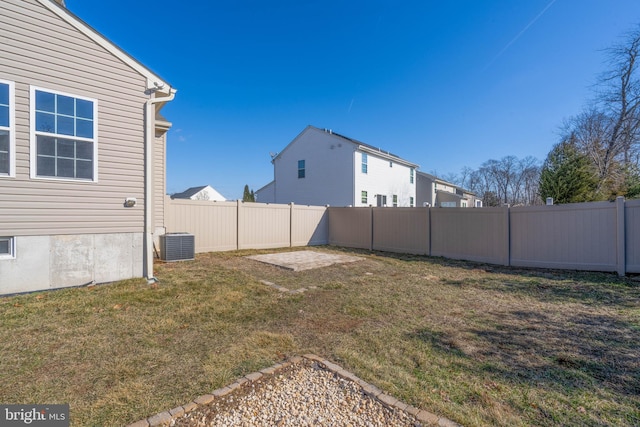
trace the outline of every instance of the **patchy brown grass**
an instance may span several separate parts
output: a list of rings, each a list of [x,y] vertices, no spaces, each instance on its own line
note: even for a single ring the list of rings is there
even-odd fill
[[[71,403],[72,425],[122,425],[174,407],[292,355],[312,352],[333,360],[400,399],[469,426],[494,425],[640,425],[640,283],[606,274],[511,269],[432,258],[342,250],[363,257],[362,261],[295,273],[247,259],[242,256],[273,251],[246,251],[198,255],[196,261],[158,265],[159,285],[133,280],[107,285],[0,298],[0,401],[4,403]],[[262,279],[293,289],[311,286],[318,287],[303,294],[285,294],[259,283]],[[315,248],[320,251],[341,252],[336,248]]]

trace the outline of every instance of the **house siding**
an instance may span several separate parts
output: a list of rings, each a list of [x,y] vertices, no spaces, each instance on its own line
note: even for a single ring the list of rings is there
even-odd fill
[[[354,145],[336,136],[315,128],[308,128],[276,158],[274,166],[275,170],[275,203],[291,203],[310,205],[318,205],[345,206],[353,204],[354,197],[353,178],[353,158],[355,149]],[[305,160],[305,178],[298,178],[298,160]]]
[[[275,181],[271,182],[255,192],[256,202],[267,203],[275,203]]]
[[[432,180],[420,173],[417,173],[416,176],[417,189],[416,190],[416,200],[417,198],[416,206],[421,207],[425,206],[425,202],[430,206],[434,205],[435,196],[433,190]]]
[[[58,234],[141,233],[144,227],[144,126],[145,78],[47,9],[35,0],[3,0],[0,4],[0,79],[15,82],[16,138],[16,169],[15,178],[0,177],[0,235],[19,236],[53,235]],[[30,178],[30,90],[32,86],[98,100],[97,146],[98,182],[64,181]],[[138,202],[134,208],[125,208],[123,204],[126,197],[135,197]],[[164,181],[157,178],[160,171],[156,169],[156,186],[164,186]],[[162,222],[160,209],[156,206],[155,216]]]
[[[354,164],[356,172],[354,181],[356,198],[354,206],[367,206],[371,205],[376,206],[376,195],[383,195],[387,197],[387,206],[393,206],[393,195],[398,195],[398,207],[410,207],[410,197],[415,197],[416,193],[415,178],[414,172],[414,182],[410,183],[410,167],[384,157],[380,157],[367,151],[368,164],[367,173],[362,173],[362,151],[358,151],[354,157]],[[368,199],[366,204],[361,202],[361,191],[367,191]]]

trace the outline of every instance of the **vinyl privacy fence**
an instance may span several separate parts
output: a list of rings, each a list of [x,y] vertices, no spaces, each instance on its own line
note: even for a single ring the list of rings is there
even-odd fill
[[[196,236],[196,252],[317,245],[327,244],[362,249],[436,256],[510,266],[568,269],[629,273],[640,273],[640,200],[626,201],[620,197],[614,202],[606,202],[511,208],[423,208],[327,207],[231,202],[212,202],[168,199],[166,205],[166,232],[189,232]]]
[[[165,226],[168,232],[186,232],[195,235],[195,249],[196,253],[244,249],[257,249],[328,244],[328,216],[326,207],[254,203],[232,202],[219,202],[171,199],[167,197],[165,205]]]
[[[437,256],[511,266],[585,270],[624,273],[640,273],[640,200],[626,201],[619,197],[616,201],[560,205],[507,208],[329,208],[329,244],[348,247]]]

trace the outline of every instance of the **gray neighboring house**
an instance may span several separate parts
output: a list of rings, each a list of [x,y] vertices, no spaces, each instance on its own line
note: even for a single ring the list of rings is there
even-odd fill
[[[164,231],[165,157],[166,133],[171,125],[158,111],[174,97],[176,90],[167,82],[123,51],[65,8],[63,0],[1,0],[0,9],[0,295],[113,281],[135,277],[153,278],[153,244]]]
[[[454,184],[441,179],[433,175],[418,171],[417,174],[417,206],[448,207],[482,207],[482,200],[473,193]]]

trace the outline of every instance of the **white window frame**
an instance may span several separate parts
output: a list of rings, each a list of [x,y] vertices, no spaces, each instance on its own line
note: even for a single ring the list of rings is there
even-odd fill
[[[9,131],[9,170],[8,174],[4,174],[0,173],[0,178],[15,178],[15,154],[16,150],[15,143],[16,139],[15,134],[15,82],[3,80],[0,79],[0,84],[8,85],[9,89],[9,127],[0,126],[0,130]]]
[[[297,175],[298,179],[304,179],[306,176],[306,163],[305,159],[299,159],[297,165],[298,163]],[[301,165],[301,161],[302,163],[302,168]]]
[[[0,253],[0,260],[11,259],[15,259],[16,257],[16,238],[11,236],[0,236],[0,240],[7,241],[8,239],[9,245],[9,253],[7,254]]]
[[[94,183],[98,183],[98,100],[96,99],[46,88],[31,86],[30,89],[30,175],[31,179]],[[36,91],[44,92],[92,102],[93,104],[93,138],[80,137],[61,134],[36,131]],[[37,175],[37,135],[51,136],[62,139],[76,140],[86,142],[91,142],[93,145],[93,178],[89,179],[51,176],[41,176]]]
[[[362,153],[361,156],[361,172],[364,174],[368,174],[368,154],[366,153]]]
[[[364,190],[361,190],[361,204],[367,205],[368,203],[368,191]]]
[[[410,184],[413,184],[414,182],[414,169],[412,168],[410,168]]]

